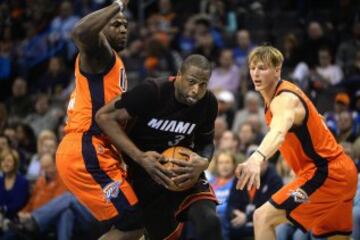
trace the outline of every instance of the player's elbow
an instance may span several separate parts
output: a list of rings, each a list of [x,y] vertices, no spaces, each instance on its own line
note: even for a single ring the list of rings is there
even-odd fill
[[[95,120],[97,124],[101,127],[102,126],[107,123],[109,118],[107,113],[103,112],[101,110],[97,112],[95,116]]]
[[[82,24],[78,24],[72,29],[71,33],[71,37],[74,42],[86,42],[87,37],[88,33],[88,31]]]

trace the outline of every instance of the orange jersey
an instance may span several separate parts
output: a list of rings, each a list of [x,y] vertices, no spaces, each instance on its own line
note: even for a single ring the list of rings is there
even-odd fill
[[[286,185],[273,195],[270,201],[275,208],[286,210],[286,215],[289,221],[304,231],[311,231],[314,236],[319,237],[326,237],[338,234],[347,235],[351,234],[352,224],[352,201],[355,195],[357,183],[357,172],[354,162],[344,152],[342,148],[337,142],[325,124],[322,117],[317,111],[315,107],[303,92],[295,85],[286,81],[280,81],[276,88],[274,96],[278,95],[282,92],[290,92],[296,95],[302,103],[305,109],[305,117],[303,123],[299,126],[293,126],[286,135],[284,143],[280,148],[280,152],[297,176],[294,180]],[[268,106],[266,109],[266,121],[269,126],[272,117]],[[300,191],[302,198],[297,197]]]
[[[304,94],[302,90],[295,85],[287,81],[281,80],[278,84],[275,92],[274,97],[283,92],[290,92],[296,95],[301,101],[305,109],[306,114],[302,126],[293,126],[286,135],[284,143],[279,149],[282,155],[289,165],[294,171],[296,175],[300,175],[304,171],[312,169],[316,166],[320,166],[324,165],[325,161],[330,162],[335,159],[343,153],[343,149],[337,142],[323,120],[323,117],[318,112],[309,98]],[[269,127],[272,117],[269,107],[266,107],[265,111],[267,124]]]
[[[95,121],[95,114],[100,108],[117,96],[126,91],[127,87],[127,82],[124,65],[122,61],[116,53],[114,53],[114,63],[110,69],[103,74],[91,74],[85,73],[80,70],[79,60],[79,56],[77,56],[75,67],[75,88],[71,95],[68,106],[67,113],[67,120],[65,128],[65,133],[81,133],[89,131],[94,134],[99,134],[100,130]]]

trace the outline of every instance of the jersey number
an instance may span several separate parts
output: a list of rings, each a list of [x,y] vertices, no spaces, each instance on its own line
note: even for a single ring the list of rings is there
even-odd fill
[[[170,146],[174,146],[179,144],[185,137],[184,135],[176,135],[174,140],[172,141],[168,141],[168,145]]]

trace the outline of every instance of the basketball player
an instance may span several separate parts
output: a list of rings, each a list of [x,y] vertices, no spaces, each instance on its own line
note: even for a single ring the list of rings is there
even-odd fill
[[[125,160],[129,167],[129,175],[144,213],[144,221],[145,227],[151,239],[157,240],[164,239],[179,239],[184,221],[189,220],[194,223],[199,239],[216,240],[222,239],[219,219],[216,215],[216,198],[203,173],[208,166],[214,150],[213,138],[214,132],[214,123],[217,113],[217,101],[213,94],[206,89],[211,72],[210,62],[202,55],[192,55],[185,59],[176,77],[146,81],[136,87],[131,91],[125,93],[117,100],[100,109],[96,117],[97,123],[109,137],[117,148],[123,152]],[[160,153],[172,146],[181,146],[190,148],[196,153],[191,156],[189,163],[184,160],[175,162],[180,165],[172,172],[167,171],[161,164],[162,157]],[[188,190],[180,192],[170,192],[167,188],[173,181],[181,186],[195,180],[196,184]],[[131,121],[127,134],[120,128],[118,123],[124,121]]]
[[[273,195],[269,201],[255,211],[254,218],[255,236],[257,240],[265,240],[275,239],[275,226],[288,220],[304,231],[311,231],[315,237],[331,237],[335,239],[348,239],[352,229],[352,201],[355,194],[357,181],[357,173],[354,163],[344,152],[324,123],[323,119],[307,96],[295,85],[281,78],[281,68],[283,61],[283,56],[279,50],[270,46],[261,46],[254,49],[249,56],[250,74],[256,90],[260,92],[264,99],[266,106],[266,121],[270,129],[264,138],[259,147],[249,158],[245,163],[238,165],[236,172],[238,179],[237,188],[242,189],[246,186],[249,190],[252,186],[259,188],[260,182],[260,165],[275,153],[279,149],[282,155],[295,173],[296,178]]]
[[[70,98],[67,114],[68,118],[65,129],[66,134],[59,146],[56,155],[56,162],[59,173],[65,185],[78,199],[84,205],[90,210],[97,220],[101,221],[105,229],[110,228],[113,224],[123,232],[121,239],[138,239],[142,234],[142,226],[140,214],[137,206],[138,200],[133,190],[125,178],[125,173],[121,166],[118,153],[111,148],[111,144],[103,135],[95,120],[95,113],[104,105],[115,97],[126,91],[127,83],[124,66],[119,56],[119,52],[125,47],[127,39],[127,20],[122,12],[127,0],[116,0],[111,5],[90,14],[81,19],[72,32],[72,37],[79,50],[75,65],[75,76],[76,86]]]

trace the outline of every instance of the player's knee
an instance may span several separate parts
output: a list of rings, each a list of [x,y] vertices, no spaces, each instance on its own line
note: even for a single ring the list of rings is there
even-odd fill
[[[271,217],[268,210],[267,212],[267,209],[261,207],[257,209],[254,212],[253,216],[253,220],[255,225],[259,225],[270,224],[271,218]]]

